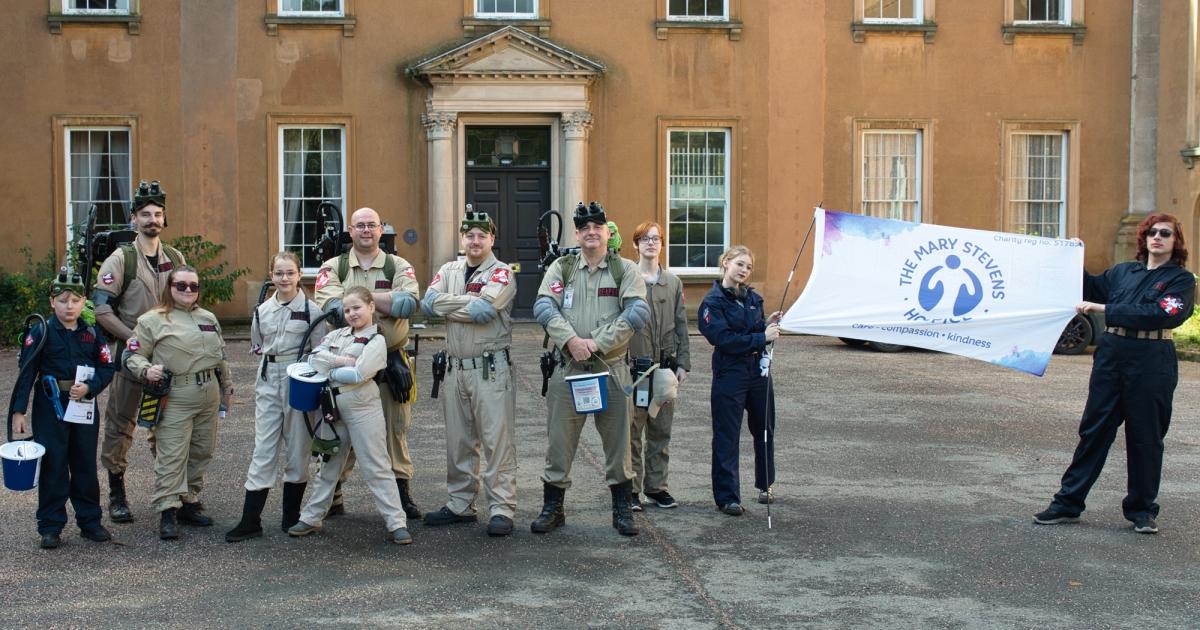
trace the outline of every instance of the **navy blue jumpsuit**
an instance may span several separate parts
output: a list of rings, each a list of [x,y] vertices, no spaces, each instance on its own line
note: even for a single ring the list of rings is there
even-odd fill
[[[1170,422],[1174,392],[1178,379],[1178,362],[1172,340],[1136,337],[1155,336],[1144,331],[1170,330],[1183,324],[1193,311],[1195,279],[1192,273],[1172,262],[1149,271],[1141,261],[1118,264],[1097,277],[1084,273],[1084,300],[1105,304],[1105,326],[1124,328],[1123,335],[1107,331],[1097,343],[1087,399],[1079,430],[1080,440],[1071,463],[1062,478],[1062,487],[1052,500],[1051,509],[1074,516],[1084,511],[1086,496],[1099,475],[1121,423],[1125,425],[1128,471],[1128,491],[1122,505],[1124,515],[1129,521],[1158,516],[1159,506],[1156,502],[1161,476],[1164,440]]]
[[[102,514],[99,499],[96,458],[99,418],[94,414],[92,424],[79,424],[60,421],[42,385],[42,377],[48,375],[60,381],[75,381],[76,366],[95,367],[95,375],[86,382],[89,388],[88,398],[95,407],[94,399],[112,380],[116,370],[110,352],[98,327],[78,322],[76,330],[69,330],[54,316],[47,319],[49,332],[39,354],[31,358],[44,329],[39,325],[25,337],[19,360],[22,366],[33,360],[21,374],[14,394],[13,409],[20,411],[27,409],[30,389],[34,391],[31,423],[34,441],[45,447],[38,485],[38,504],[37,517],[39,534],[60,533],[67,522],[66,503],[69,497],[74,508],[77,524],[84,530],[100,525]],[[60,387],[60,403],[65,411],[69,400],[69,387]]]
[[[739,475],[739,437],[743,413],[748,413],[748,425],[753,439],[755,458],[755,487],[762,492],[773,484],[775,476],[773,456],[773,436],[775,421],[774,397],[771,379],[761,375],[759,360],[766,346],[765,330],[766,324],[762,298],[750,288],[741,299],[715,281],[714,286],[706,295],[698,311],[699,330],[714,348],[712,359],[713,381],[710,396],[713,429],[711,474],[714,500],[718,507],[741,502]],[[763,443],[764,426],[768,426],[766,444]]]

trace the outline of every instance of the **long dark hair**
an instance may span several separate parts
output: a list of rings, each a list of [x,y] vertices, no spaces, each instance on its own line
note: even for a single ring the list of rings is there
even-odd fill
[[[1139,224],[1137,229],[1138,237],[1136,260],[1144,263],[1148,260],[1147,231],[1157,223],[1171,223],[1174,234],[1173,249],[1170,261],[1182,267],[1186,264],[1188,252],[1181,224],[1175,216],[1167,213],[1152,213]]]

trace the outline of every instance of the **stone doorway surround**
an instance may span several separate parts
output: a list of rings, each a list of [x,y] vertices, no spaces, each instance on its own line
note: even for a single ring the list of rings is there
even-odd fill
[[[430,269],[454,258],[458,247],[457,226],[462,215],[465,192],[464,130],[468,124],[549,124],[551,128],[551,203],[554,209],[566,211],[567,217],[577,201],[585,200],[588,132],[592,123],[589,88],[603,73],[604,65],[513,26],[507,26],[452,49],[425,59],[408,68],[406,74],[426,86],[426,111],[420,115],[427,134],[428,176],[427,208]],[[564,229],[564,240],[573,239],[573,231]]]

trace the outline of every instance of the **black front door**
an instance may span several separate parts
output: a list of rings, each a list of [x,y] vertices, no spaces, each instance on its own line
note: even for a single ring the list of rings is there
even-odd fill
[[[542,275],[538,268],[539,250],[537,235],[538,217],[550,207],[550,170],[548,166],[549,128],[532,128],[508,129],[492,127],[472,128],[468,127],[468,164],[466,170],[466,200],[475,210],[488,212],[497,223],[499,232],[494,250],[498,259],[521,268],[516,274],[517,290],[513,311],[515,317],[530,317]],[[502,149],[511,149],[513,145],[505,142],[507,137],[517,137],[519,131],[521,138],[533,138],[519,142],[518,150],[526,148],[532,152],[535,140],[539,155],[531,156],[504,155]],[[494,154],[481,156],[478,150],[472,152],[472,147],[483,145],[490,150],[492,146],[491,136],[500,138],[494,143],[499,150]]]

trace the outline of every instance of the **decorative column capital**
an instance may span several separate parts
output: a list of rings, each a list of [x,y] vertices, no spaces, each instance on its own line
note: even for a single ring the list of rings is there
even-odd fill
[[[582,139],[586,137],[587,132],[591,127],[593,117],[591,113],[585,110],[564,112],[561,116],[562,126],[566,139]]]
[[[428,140],[439,140],[451,138],[457,122],[457,113],[444,111],[433,111],[421,114],[421,122],[426,128]]]

